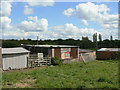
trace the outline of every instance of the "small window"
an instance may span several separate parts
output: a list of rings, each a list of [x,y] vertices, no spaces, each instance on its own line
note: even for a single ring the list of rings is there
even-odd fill
[[[70,52],[65,52],[65,56],[66,58],[70,58]]]
[[[71,48],[61,48],[61,52],[71,52]]]

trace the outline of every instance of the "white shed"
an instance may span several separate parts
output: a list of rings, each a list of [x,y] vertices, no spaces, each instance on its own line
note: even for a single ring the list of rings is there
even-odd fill
[[[29,56],[29,52],[31,52],[21,47],[16,47],[18,48],[2,48],[2,59],[3,63],[2,61],[3,65],[3,70],[13,69],[26,68],[27,66],[27,57]]]

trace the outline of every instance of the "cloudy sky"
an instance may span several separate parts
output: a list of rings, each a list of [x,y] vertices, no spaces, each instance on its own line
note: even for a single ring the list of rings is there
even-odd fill
[[[33,0],[26,0],[26,2],[2,2],[1,7],[1,12],[2,34],[2,38],[5,39],[20,39],[25,38],[36,39],[37,36],[39,36],[39,39],[57,39],[59,38],[64,39],[68,38],[81,39],[82,36],[88,36],[92,41],[92,35],[97,32],[98,34],[102,34],[103,38],[104,39],[108,39],[110,35],[113,35],[113,38],[116,39],[118,38],[118,2],[98,2],[100,3],[94,2],[56,2],[53,0],[46,0],[49,2],[36,2]],[[41,0],[39,1],[43,1],[45,0]]]

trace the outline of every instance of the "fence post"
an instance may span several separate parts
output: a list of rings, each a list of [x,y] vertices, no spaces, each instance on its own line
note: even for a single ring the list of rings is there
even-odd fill
[[[27,58],[27,69],[28,67],[28,56]]]
[[[51,57],[49,57],[49,62],[51,66]]]

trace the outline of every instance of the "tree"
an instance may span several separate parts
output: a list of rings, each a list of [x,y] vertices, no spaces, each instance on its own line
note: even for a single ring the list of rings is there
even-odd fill
[[[99,34],[99,39],[100,43],[102,40],[102,36],[103,35]]]
[[[96,42],[97,40],[97,33],[94,33],[93,36],[93,42]]]
[[[112,34],[110,37],[111,42],[113,39]]]
[[[97,37],[97,33],[94,33],[93,36],[93,42],[96,48],[97,51],[98,48]]]
[[[82,35],[82,40],[89,40],[89,38],[87,37],[83,37]]]

